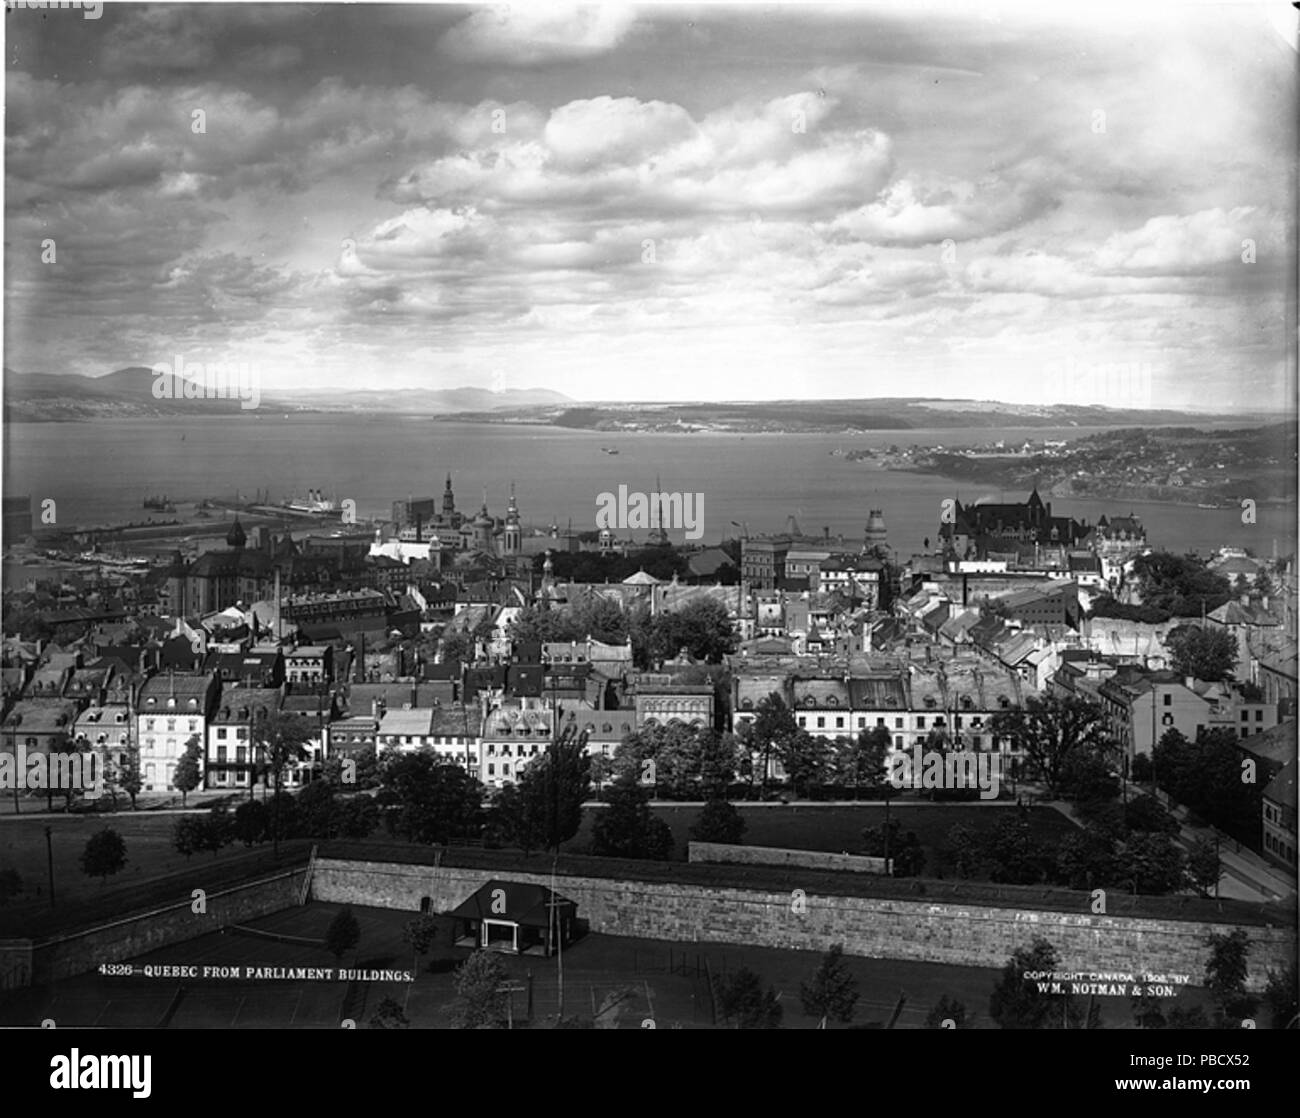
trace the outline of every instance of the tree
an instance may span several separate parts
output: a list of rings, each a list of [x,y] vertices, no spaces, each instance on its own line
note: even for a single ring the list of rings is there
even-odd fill
[[[638,859],[665,860],[671,857],[674,841],[668,825],[653,815],[650,809],[648,793],[631,780],[622,779],[612,786],[606,807],[599,811],[592,826],[592,853],[600,856]]]
[[[1133,759],[1130,772],[1130,777],[1134,782],[1147,783],[1153,779],[1153,769],[1151,755],[1144,753],[1139,753]]]
[[[1059,798],[1066,773],[1066,762],[1080,750],[1108,753],[1111,745],[1104,734],[1105,722],[1101,707],[1088,698],[1080,696],[1060,697],[1050,693],[1040,697],[1028,697],[1024,710],[999,712],[991,719],[991,730],[995,736],[1008,738],[1022,750],[1030,766],[1045,783],[1051,798]]]
[[[1113,836],[1094,827],[1090,827],[1069,833],[1059,843],[1056,850],[1055,879],[1071,889],[1089,890],[1099,887],[1109,887],[1119,880],[1119,869],[1115,851],[1115,840]]]
[[[1213,892],[1216,896],[1219,881],[1223,874],[1218,847],[1215,841],[1207,836],[1200,836],[1193,841],[1187,853],[1186,862],[1186,874],[1188,882],[1200,896],[1207,897]]]
[[[456,630],[446,634],[441,638],[442,658],[444,663],[459,663],[470,664],[474,663],[475,641],[471,635],[461,630]]]
[[[1261,783],[1244,781],[1237,736],[1229,729],[1216,729],[1204,733],[1193,743],[1174,730],[1167,731],[1156,745],[1153,753],[1156,776],[1160,787],[1199,816],[1230,832],[1256,829],[1262,808]]]
[[[343,798],[339,806],[338,817],[338,832],[343,838],[358,840],[368,837],[378,825],[379,819],[378,806],[370,796],[363,794]]]
[[[371,1028],[386,1029],[402,1029],[409,1028],[410,1022],[406,1016],[400,1003],[391,998],[385,998],[380,1001],[368,1023]]]
[[[858,994],[856,981],[849,972],[843,960],[843,946],[835,943],[825,954],[810,981],[800,985],[800,997],[805,1014],[820,1018],[822,1027],[830,1020],[848,1023],[854,1015]]]
[[[1204,560],[1165,552],[1153,552],[1134,559],[1132,571],[1137,593],[1144,605],[1160,612],[1166,617],[1199,617],[1216,609],[1231,598],[1231,586],[1226,578],[1210,570]]]
[[[227,807],[223,804],[213,806],[202,820],[202,843],[201,848],[216,855],[223,847],[230,844],[234,839],[233,820]]]
[[[1207,681],[1222,681],[1234,672],[1237,664],[1238,648],[1235,638],[1226,630],[1199,626],[1187,626],[1170,635],[1167,645],[1172,655],[1172,669],[1181,675]]]
[[[339,961],[346,952],[355,948],[360,940],[360,926],[349,904],[339,910],[331,921],[326,931],[325,942],[327,948]]]
[[[885,857],[887,849],[894,877],[920,876],[926,862],[926,854],[915,833],[910,831],[900,836],[901,827],[898,819],[890,818],[888,826],[888,838],[886,842],[886,826],[883,822],[878,828],[866,827],[862,834],[864,854],[871,857]]]
[[[1144,794],[1130,799],[1124,809],[1124,823],[1130,830],[1177,835],[1180,830],[1179,823],[1164,805],[1153,795]]]
[[[960,1001],[943,993],[927,1015],[924,1027],[934,1029],[949,1027],[961,1029],[967,1026],[967,1007]],[[945,1025],[945,1021],[952,1021],[952,1026]]]
[[[983,862],[982,843],[978,834],[963,824],[957,824],[950,828],[946,836],[947,854],[960,877],[966,879],[978,873]]]
[[[1147,992],[1146,988],[1140,988],[1138,992],[1131,1002],[1134,1021],[1137,1028],[1151,1030],[1167,1028],[1168,1023],[1167,1018],[1159,999]]]
[[[1115,799],[1120,790],[1120,779],[1113,774],[1111,767],[1096,749],[1080,748],[1070,753],[1062,763],[1060,789],[1062,795],[1075,804],[1103,802]]]
[[[886,780],[886,759],[892,742],[889,730],[881,725],[868,730],[864,729],[855,737],[838,739],[833,765],[835,782],[844,787],[852,786],[856,800],[860,787],[865,786],[873,792],[879,790]]]
[[[181,792],[183,808],[186,804],[188,792],[198,788],[202,779],[203,745],[199,735],[194,733],[187,741],[185,751],[178,762],[174,774],[172,784],[174,789]]]
[[[173,848],[188,859],[195,853],[204,849],[205,836],[205,823],[201,816],[194,815],[184,815],[177,820],[173,832]]]
[[[434,916],[423,914],[405,924],[403,931],[403,939],[412,947],[413,955],[412,975],[418,973],[418,960],[420,956],[425,955],[436,942],[440,928],[439,922]]]
[[[830,767],[831,751],[828,741],[803,729],[797,729],[794,734],[784,738],[777,746],[777,755],[789,778],[796,797],[806,794],[809,784],[825,782]]]
[[[585,752],[587,731],[578,732],[575,723],[570,721],[548,747],[547,752],[526,767],[517,784],[518,794],[507,803],[511,814],[502,816],[510,836],[526,851],[540,845],[557,853],[561,844],[576,835],[581,825],[583,805],[590,791],[590,759]]]
[[[774,990],[769,988],[764,992],[759,975],[743,967],[738,970],[715,978],[715,1003],[722,1019],[738,1029],[773,1029],[779,1027],[783,1012]]]
[[[699,778],[701,792],[706,799],[723,798],[729,786],[735,778],[738,765],[738,738],[730,731],[719,733],[709,728],[699,733],[700,755]]]
[[[1207,942],[1211,950],[1205,969],[1204,982],[1215,998],[1220,1023],[1236,1022],[1253,1016],[1258,1001],[1246,992],[1247,967],[1249,940],[1246,932],[1239,928],[1226,935],[1211,934]]]
[[[439,756],[431,749],[425,748],[412,753],[392,753],[384,758],[382,801],[394,809],[390,822],[394,833],[410,842],[445,845],[457,838],[477,837],[482,826],[484,789],[481,783],[462,766]]]
[[[1270,1009],[1271,1015],[1271,1028],[1278,1029],[1292,1027],[1300,1010],[1300,998],[1298,994],[1297,963],[1293,960],[1285,965],[1281,971],[1277,972],[1270,971],[1264,998]]]
[[[136,800],[143,787],[143,780],[140,765],[138,749],[130,748],[125,753],[123,761],[117,770],[117,784],[130,798],[132,810],[136,810]]]
[[[303,836],[328,840],[336,837],[339,829],[341,811],[338,797],[333,786],[328,780],[318,779],[310,782],[297,796],[297,832]]]
[[[11,867],[7,867],[0,871],[0,905],[6,904],[21,893],[23,888],[23,881],[17,870]]]
[[[276,711],[268,717],[256,722],[252,736],[254,746],[264,759],[265,771],[271,775],[274,786],[272,836],[277,856],[279,840],[288,829],[280,825],[279,814],[286,809],[286,798],[280,796],[284,771],[292,764],[304,759],[308,753],[306,747],[312,736],[308,722],[304,719],[282,711]]]
[[[758,702],[756,717],[748,725],[750,745],[762,754],[761,782],[763,791],[766,791],[770,770],[770,758],[774,747],[780,754],[800,731],[792,712],[787,707],[779,692],[772,692]]]
[[[672,658],[683,650],[695,660],[711,663],[721,663],[724,657],[734,652],[737,648],[735,631],[726,607],[710,598],[703,598],[691,602],[678,610],[659,614],[653,621],[650,632],[650,656],[659,660]]]
[[[233,821],[233,837],[248,847],[265,841],[269,838],[270,826],[270,813],[265,803],[255,800],[248,800],[240,803],[235,809]]]
[[[506,995],[502,988],[508,977],[498,955],[485,951],[475,951],[456,969],[454,982],[456,999],[451,1013],[456,1027],[464,1029],[497,1028],[506,1015]]]
[[[689,830],[690,837],[696,841],[708,843],[737,844],[741,843],[747,827],[746,821],[734,805],[725,800],[716,799],[707,801],[699,816]]]
[[[989,867],[992,880],[999,883],[1032,884],[1041,880],[1046,869],[1040,845],[1035,841],[1026,812],[1019,811],[1013,816],[1008,812],[1000,818],[992,833],[984,842],[982,852]]]
[[[1136,894],[1163,895],[1180,889],[1185,883],[1185,856],[1180,848],[1168,834],[1133,832],[1117,846],[1116,858],[1120,871],[1119,883]]]
[[[990,1017],[1003,1029],[1055,1029],[1065,1027],[1079,1028],[1085,1024],[1084,1017],[1072,996],[1052,991],[1052,980],[1029,978],[1025,976],[1060,970],[1057,954],[1053,944],[1038,936],[1029,946],[1017,949],[1006,963],[990,997],[989,1008]]]
[[[126,865],[127,859],[125,842],[119,833],[110,828],[105,828],[89,837],[79,860],[82,871],[88,876],[100,876],[102,885],[109,876],[117,873]]]

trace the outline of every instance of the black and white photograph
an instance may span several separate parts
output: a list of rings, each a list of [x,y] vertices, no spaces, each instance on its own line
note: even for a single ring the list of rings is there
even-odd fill
[[[1256,1033],[1297,1028],[1297,167],[1300,162],[1300,13],[1291,2],[1021,3],[140,3],[7,0],[4,14],[2,696],[0,708],[0,1027],[75,1031],[37,1081],[148,1099],[164,1057],[119,1056],[130,1038],[304,1031],[387,1030],[930,1030],[1125,1033],[1125,1056],[1095,1066],[1087,1089],[1109,1094],[1249,1092]]]

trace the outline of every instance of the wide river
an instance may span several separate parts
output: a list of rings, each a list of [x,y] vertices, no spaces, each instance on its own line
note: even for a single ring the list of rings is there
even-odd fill
[[[14,423],[4,429],[4,494],[31,494],[37,513],[41,498],[54,498],[60,526],[146,517],[140,505],[145,494],[165,493],[177,502],[269,490],[275,500],[317,488],[336,499],[353,498],[360,518],[388,515],[394,499],[439,494],[450,471],[460,510],[477,511],[486,488],[490,511],[503,515],[512,481],[526,525],[572,524],[575,530],[594,528],[598,494],[617,490],[702,493],[704,540],[739,534],[734,522],[753,532],[784,530],[791,515],[805,533],[830,533],[858,546],[870,508],[883,510],[891,546],[908,555],[935,537],[943,498],[1024,500],[1026,492],[991,490],[926,475],[890,471],[830,454],[838,448],[968,444],[1081,437],[1093,428],[920,429],[859,434],[619,434],[551,428],[437,422],[424,417],[317,415],[268,416],[109,420],[83,423]],[[1094,521],[1103,513],[1139,515],[1154,545],[1182,552],[1236,544],[1268,556],[1275,540],[1282,554],[1294,552],[1297,506],[1260,506],[1256,525],[1243,525],[1241,512],[1146,502],[1051,499],[1054,513]]]

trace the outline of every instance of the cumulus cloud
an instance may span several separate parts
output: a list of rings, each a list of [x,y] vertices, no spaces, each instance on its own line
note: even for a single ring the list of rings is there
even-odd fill
[[[1139,229],[1113,234],[1096,252],[1097,269],[1105,272],[1153,275],[1177,275],[1200,272],[1215,268],[1239,267],[1252,243],[1257,263],[1261,242],[1267,250],[1280,246],[1280,223],[1255,207],[1243,206],[1227,210],[1216,208],[1186,215],[1163,215],[1151,218]]]
[[[445,32],[438,45],[443,54],[474,61],[529,65],[591,57],[613,50],[629,35],[635,23],[635,15],[630,8],[614,4],[567,6],[547,4],[534,7],[524,5],[507,5],[475,12]]]

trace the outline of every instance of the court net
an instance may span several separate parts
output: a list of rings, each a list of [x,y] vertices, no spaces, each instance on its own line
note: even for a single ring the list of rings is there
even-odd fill
[[[313,948],[324,948],[326,943],[323,939],[282,934],[237,924],[230,924],[223,927],[223,933],[237,935],[269,942],[276,942],[294,946]]]

